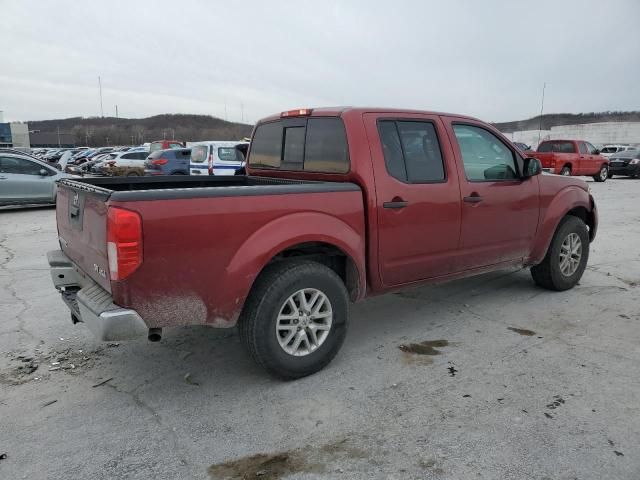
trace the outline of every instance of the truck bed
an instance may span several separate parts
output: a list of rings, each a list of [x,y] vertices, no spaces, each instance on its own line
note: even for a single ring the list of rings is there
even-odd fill
[[[137,311],[150,327],[159,327],[194,324],[233,326],[254,278],[274,255],[290,246],[337,236],[345,242],[345,250],[352,249],[358,252],[358,262],[364,262],[364,211],[362,190],[355,183],[278,179],[254,176],[193,178],[173,177],[112,178],[108,177],[65,179],[59,182],[57,201],[57,225],[62,253],[74,267],[74,278],[82,278],[81,287],[88,288],[95,284],[113,299],[114,305]],[[113,208],[134,212],[141,218],[143,263],[126,279],[111,280],[107,243],[109,210]]]
[[[103,197],[103,200],[121,201],[154,200],[182,198],[193,198],[231,196],[247,196],[295,193],[314,193],[344,191],[359,191],[359,187],[351,183],[326,182],[282,179],[258,176],[210,176],[205,178],[185,176],[165,176],[163,177],[101,177],[67,178],[60,181],[59,185],[74,190],[79,190]]]

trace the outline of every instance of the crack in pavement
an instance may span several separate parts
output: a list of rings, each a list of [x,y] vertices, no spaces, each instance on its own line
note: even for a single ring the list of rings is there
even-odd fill
[[[9,278],[6,288],[19,305],[18,310],[15,315],[18,325],[19,331],[37,342],[39,338],[27,329],[25,323],[23,316],[30,308],[26,300],[22,299],[18,294],[17,290],[14,286],[15,282],[14,272],[8,269],[8,265],[15,257],[15,252],[4,243],[8,240],[8,235],[4,235],[2,239],[0,239],[0,248],[6,252],[7,259],[0,263],[0,270],[4,270]]]
[[[115,384],[113,382],[109,382],[104,385],[121,394],[128,396],[133,400],[134,404],[149,413],[156,424],[163,429],[167,431],[172,440],[173,446],[173,451],[177,453],[180,460],[183,465],[188,465],[185,452],[186,450],[181,444],[179,436],[174,429],[165,424],[161,415],[151,406],[143,400],[136,391],[141,385],[129,391],[121,389]]]

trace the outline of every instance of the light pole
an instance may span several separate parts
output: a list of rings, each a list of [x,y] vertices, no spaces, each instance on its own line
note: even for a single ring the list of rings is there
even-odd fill
[[[541,138],[542,118],[544,106],[544,99],[546,86],[546,82],[544,82],[543,85],[542,93],[541,108],[539,120],[539,127],[538,146],[540,143]]]

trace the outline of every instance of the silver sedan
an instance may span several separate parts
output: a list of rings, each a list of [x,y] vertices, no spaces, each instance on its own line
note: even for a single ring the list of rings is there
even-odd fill
[[[57,188],[56,181],[69,175],[59,171],[45,163],[31,157],[0,152],[0,206],[27,204],[55,204]]]

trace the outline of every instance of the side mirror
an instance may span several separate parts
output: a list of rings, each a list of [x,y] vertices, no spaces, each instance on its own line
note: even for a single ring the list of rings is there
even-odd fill
[[[541,162],[536,158],[530,157],[524,159],[523,172],[523,178],[529,178],[538,175],[542,172],[542,167]]]
[[[599,155],[601,153],[599,149],[595,149],[593,153],[595,155]]]
[[[45,169],[40,169],[39,174],[41,176],[48,176],[49,174],[49,172]]]

